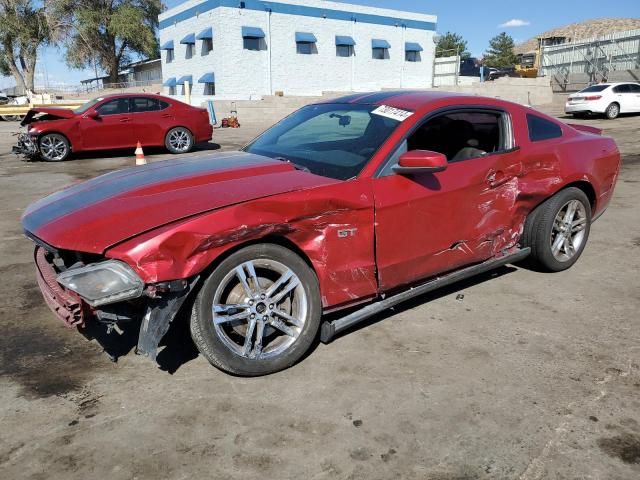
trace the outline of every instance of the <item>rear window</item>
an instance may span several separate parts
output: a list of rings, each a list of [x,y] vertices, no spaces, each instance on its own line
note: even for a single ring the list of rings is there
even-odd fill
[[[601,92],[608,88],[611,85],[593,85],[591,86],[586,88],[580,91],[580,93]]]
[[[558,124],[532,114],[527,114],[527,120],[529,139],[533,142],[557,138],[562,136],[562,130]]]

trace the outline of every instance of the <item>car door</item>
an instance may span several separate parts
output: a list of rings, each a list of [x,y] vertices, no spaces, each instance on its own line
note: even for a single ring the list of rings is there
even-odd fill
[[[632,111],[636,112],[640,112],[640,84],[629,84],[630,94],[630,100]]]
[[[109,99],[98,105],[84,115],[80,122],[80,126],[83,144],[85,150],[128,148],[135,145],[134,135],[131,125],[131,116],[129,112],[129,97],[120,97],[113,99]]]
[[[430,117],[421,123],[396,149],[373,182],[376,218],[376,257],[380,288],[386,290],[492,257],[504,242],[505,235],[509,235],[514,200],[510,184],[521,169],[520,152],[514,148],[510,117],[506,112],[487,109],[456,109]],[[431,150],[447,155],[448,167],[443,172],[405,175],[394,173],[393,168],[402,153],[409,150]]]
[[[168,103],[152,97],[132,97],[130,106],[132,123],[131,123],[135,136],[136,141],[140,141],[143,146],[159,146],[164,145],[165,135],[168,130],[173,126],[173,117]]]

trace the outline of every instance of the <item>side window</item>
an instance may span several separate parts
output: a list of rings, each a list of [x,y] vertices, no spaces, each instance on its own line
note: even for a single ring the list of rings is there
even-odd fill
[[[159,101],[159,110],[163,110],[169,107],[171,105],[168,103],[163,101]]]
[[[619,85],[613,88],[613,93],[619,94],[620,93],[630,93],[630,85],[625,84],[623,85]]]
[[[630,90],[630,92],[636,94],[640,94],[640,84],[629,84],[628,86]]]
[[[541,141],[561,137],[562,135],[562,130],[560,126],[553,122],[531,114],[526,114],[529,138],[531,142]]]
[[[159,104],[158,100],[150,98],[140,97],[133,97],[131,106],[133,113],[139,113],[146,112],[155,111],[159,110]]]
[[[129,113],[129,98],[120,98],[105,102],[96,109],[99,115],[104,116],[111,115]]]
[[[389,50],[385,48],[372,48],[372,58],[375,59],[382,60],[389,59]]]
[[[405,54],[405,61],[410,62],[420,62],[421,60],[421,56],[419,51],[406,51]]]
[[[457,111],[436,116],[428,120],[415,131],[407,140],[407,150],[429,150],[444,154],[449,162],[453,162],[481,157],[504,149],[502,121],[503,116],[500,112],[486,111]]]
[[[261,38],[246,37],[244,38],[243,39],[243,48],[247,50],[252,50],[257,51],[262,49],[262,47],[263,39]]]
[[[336,48],[336,56],[339,57],[351,57],[353,54],[353,46],[349,45],[337,45]]]

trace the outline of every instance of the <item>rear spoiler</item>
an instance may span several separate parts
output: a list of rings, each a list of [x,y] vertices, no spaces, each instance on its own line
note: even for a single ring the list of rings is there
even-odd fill
[[[602,135],[603,130],[598,128],[585,125],[575,124],[571,124],[570,122],[569,126],[581,132],[583,132],[598,135]]]

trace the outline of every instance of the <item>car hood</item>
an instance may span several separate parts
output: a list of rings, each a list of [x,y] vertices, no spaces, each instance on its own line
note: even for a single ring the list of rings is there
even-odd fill
[[[292,164],[245,152],[231,152],[159,162],[109,173],[69,187],[42,199],[29,206],[21,220],[26,233],[58,249],[95,253],[103,253],[109,247],[142,233],[185,218],[231,205],[281,193],[333,183],[338,181],[296,169]]]
[[[39,121],[49,120],[66,119],[72,118],[76,115],[73,110],[67,108],[51,107],[37,107],[29,110],[21,122],[22,127],[23,126],[30,124],[34,122],[34,117],[38,114],[43,114]]]

